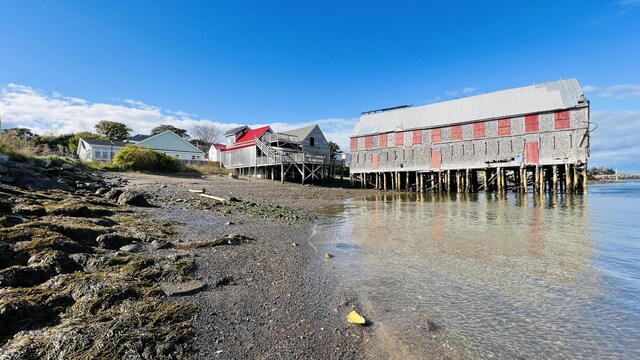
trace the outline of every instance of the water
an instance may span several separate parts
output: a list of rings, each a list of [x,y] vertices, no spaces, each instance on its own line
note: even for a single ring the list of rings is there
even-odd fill
[[[505,198],[484,194],[442,196],[398,195],[380,196],[369,200],[348,202],[342,206],[323,210],[328,215],[318,224],[310,241],[320,251],[336,255],[330,262],[340,279],[340,286],[356,294],[360,300],[363,312],[374,322],[376,338],[370,349],[370,354],[385,358],[640,358],[640,181],[590,186],[588,196],[565,195],[523,196],[512,194]]]

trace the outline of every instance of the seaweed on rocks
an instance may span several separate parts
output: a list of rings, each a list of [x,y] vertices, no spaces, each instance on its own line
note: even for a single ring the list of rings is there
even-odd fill
[[[70,167],[57,171],[67,179],[78,179],[79,192],[37,187],[38,182],[30,182],[28,187],[0,185],[0,359],[88,359],[95,358],[118,359],[175,359],[190,358],[192,354],[192,332],[190,322],[197,309],[187,302],[172,303],[160,288],[161,281],[179,282],[192,280],[194,269],[194,254],[182,249],[169,249],[162,252],[144,251],[134,253],[118,251],[121,244],[135,244],[143,249],[146,243],[170,241],[175,233],[173,223],[150,220],[133,211],[86,193],[86,189],[106,186],[98,177]],[[28,175],[30,168],[24,164],[20,170]]]

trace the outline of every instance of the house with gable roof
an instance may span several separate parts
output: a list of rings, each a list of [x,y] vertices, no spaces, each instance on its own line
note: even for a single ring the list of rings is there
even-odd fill
[[[324,179],[327,175],[328,167],[330,163],[329,154],[329,145],[318,125],[314,125],[290,130],[285,133],[275,133],[269,125],[253,129],[247,126],[237,127],[226,132],[227,142],[226,148],[220,150],[221,164],[227,168],[235,169],[240,174],[272,179],[278,179],[282,181],[286,179],[299,180],[303,183],[308,180]]]
[[[128,145],[133,144],[150,148],[181,160],[190,161],[204,161],[206,153],[196,147],[183,138],[169,130],[152,136],[144,135],[137,135],[124,141],[115,141],[96,139],[79,139],[77,153],[80,159],[87,162],[96,161],[111,161],[117,152]]]

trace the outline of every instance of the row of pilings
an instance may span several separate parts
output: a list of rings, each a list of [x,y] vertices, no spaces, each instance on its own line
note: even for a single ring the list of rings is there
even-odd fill
[[[480,191],[504,193],[511,191],[517,192],[552,193],[587,193],[587,165],[562,164],[558,165],[515,167],[495,167],[480,169],[458,169],[434,171],[397,171],[353,173],[350,178],[351,186],[373,189],[412,192],[465,193],[474,193]]]

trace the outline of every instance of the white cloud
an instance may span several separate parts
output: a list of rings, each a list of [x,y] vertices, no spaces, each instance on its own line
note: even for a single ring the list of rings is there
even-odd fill
[[[640,173],[640,141],[638,141],[638,135],[640,132],[640,110],[636,111],[592,111],[591,118],[592,123],[597,124],[597,129],[592,133],[591,140],[591,157],[589,160],[590,166],[601,166],[617,168],[622,172],[627,172]]]
[[[183,111],[171,111],[130,99],[120,100],[114,99],[117,104],[101,103],[92,103],[84,99],[65,96],[59,93],[48,94],[24,85],[10,84],[0,87],[0,113],[3,128],[18,127],[30,128],[35,134],[68,133],[86,131],[95,131],[94,125],[101,120],[119,121],[126,124],[137,133],[147,134],[155,127],[162,124],[168,124],[189,130],[198,123],[209,122],[226,129],[244,125],[254,127],[268,124],[244,124],[219,122],[200,118],[196,115]],[[348,137],[357,119],[328,118],[309,122],[292,124],[286,123],[270,123],[275,132],[314,124],[319,124],[328,140],[334,141],[344,150],[348,150],[349,142]]]
[[[630,84],[617,84],[609,86],[605,87],[601,87],[592,85],[587,85],[582,88],[585,93],[590,93],[597,97],[605,99],[620,100],[631,98],[640,97],[640,85]]]
[[[469,95],[475,92],[479,89],[476,87],[464,87],[463,89],[455,90],[450,90],[445,92],[445,95],[450,98]]]

